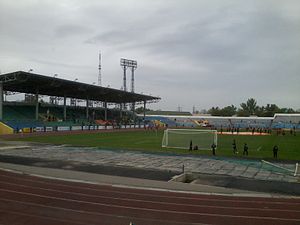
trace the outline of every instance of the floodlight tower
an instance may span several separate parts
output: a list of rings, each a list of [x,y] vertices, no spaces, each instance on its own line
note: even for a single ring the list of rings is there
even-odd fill
[[[126,82],[126,72],[127,68],[131,68],[132,75],[131,80],[131,92],[134,92],[134,71],[137,67],[137,61],[133,60],[132,60],[121,58],[120,63],[120,64],[123,69],[124,74],[123,75],[123,90],[126,91],[127,91]],[[132,103],[132,110],[134,110],[135,106],[134,107],[135,103]],[[126,108],[126,104],[124,104],[124,108]]]
[[[123,90],[126,91],[127,91],[126,82],[126,72],[127,68],[131,68],[132,75],[131,78],[131,92],[134,92],[134,72],[137,67],[137,61],[133,60],[132,60],[121,58],[120,64],[123,69],[124,73],[123,80]]]
[[[123,58],[121,58],[120,63],[120,64],[123,69],[123,90],[126,91],[127,91],[126,82],[126,71],[129,65],[128,60]]]
[[[132,59],[131,64],[131,70],[132,74],[131,79],[131,92],[134,92],[134,72],[137,68],[137,61],[133,61]]]

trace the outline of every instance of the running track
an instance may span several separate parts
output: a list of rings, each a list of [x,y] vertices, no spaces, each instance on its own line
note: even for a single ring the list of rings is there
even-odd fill
[[[129,225],[130,221],[137,225],[169,225],[198,224],[240,224],[244,225],[253,224],[258,225],[277,224],[300,224],[300,199],[246,197],[194,194],[148,190],[125,188],[81,183],[48,179],[4,171],[0,171],[0,225],[94,225],[98,224],[109,225]]]

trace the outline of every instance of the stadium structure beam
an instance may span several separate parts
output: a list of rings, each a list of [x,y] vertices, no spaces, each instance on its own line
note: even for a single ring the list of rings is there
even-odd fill
[[[66,95],[64,95],[64,112],[63,117],[64,115],[64,121],[68,120],[67,119],[67,117],[66,110],[67,110],[66,107]]]
[[[122,118],[122,107],[123,103],[120,103],[120,121]]]
[[[87,97],[86,102],[86,118],[88,121],[89,117],[89,100]]]
[[[104,102],[105,112],[104,119],[106,122],[107,118],[107,101]]]
[[[133,119],[136,119],[134,118],[135,116],[134,117],[135,111],[135,102],[133,102],[132,105],[132,106]]]
[[[3,118],[3,83],[4,82],[0,81],[0,120],[4,119]]]
[[[144,101],[144,105],[143,118],[145,122],[146,107],[146,101]]]
[[[38,120],[39,108],[39,104],[38,99],[39,97],[38,90],[35,95],[35,107],[36,105],[35,112],[35,119]]]

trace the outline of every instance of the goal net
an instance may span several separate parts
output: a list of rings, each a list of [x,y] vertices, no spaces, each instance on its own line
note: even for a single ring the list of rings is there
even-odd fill
[[[165,129],[164,134],[162,142],[162,147],[172,148],[189,149],[191,144],[193,149],[196,147],[197,149],[202,150],[210,150],[213,143],[217,146],[217,131],[215,130],[208,130],[188,129]]]
[[[291,165],[290,164],[288,169],[287,165],[281,165],[277,163],[277,164],[269,162],[265,160],[261,160],[262,164],[262,168],[269,171],[286,174],[292,175],[296,177],[296,176],[300,176],[300,167],[299,163],[296,163],[295,166]]]

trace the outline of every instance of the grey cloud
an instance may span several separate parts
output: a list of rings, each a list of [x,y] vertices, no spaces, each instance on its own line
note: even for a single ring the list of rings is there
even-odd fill
[[[55,31],[55,36],[61,38],[72,36],[79,36],[84,34],[82,33],[88,34],[93,32],[92,29],[91,29],[86,26],[78,25],[69,24],[67,25],[62,25],[56,28]]]
[[[94,79],[93,70],[97,75],[97,54],[100,49],[103,53],[103,78],[112,86],[119,87],[121,83],[121,70],[118,64],[121,56],[138,59],[139,67],[136,72],[137,90],[160,95],[166,108],[176,108],[175,104],[183,102],[190,107],[199,103],[199,107],[206,108],[224,103],[235,104],[250,97],[255,97],[262,102],[264,98],[283,106],[289,100],[287,107],[300,108],[299,101],[294,96],[300,96],[300,62],[300,5],[298,1],[255,0],[251,1],[229,0],[209,0],[205,1],[191,0],[184,1],[178,0],[161,1],[157,0],[150,1],[142,0],[80,1],[40,2],[24,1],[20,7],[11,1],[6,4],[4,0],[0,4],[0,49],[0,55],[1,70],[13,70],[16,58],[33,63],[51,74],[54,66],[65,73],[78,74],[88,70],[85,80]],[[231,96],[235,89],[241,90],[238,96]],[[8,64],[1,61],[5,55]],[[197,95],[204,96],[200,103]]]

